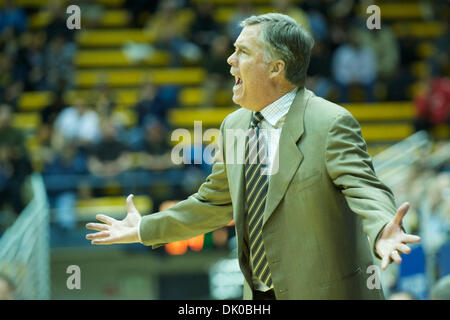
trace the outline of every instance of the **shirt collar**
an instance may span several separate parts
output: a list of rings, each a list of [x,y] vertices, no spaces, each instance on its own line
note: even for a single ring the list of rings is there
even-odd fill
[[[291,91],[281,97],[272,103],[270,104],[260,111],[264,118],[271,126],[275,126],[280,119],[287,114],[292,103],[295,98],[298,88],[296,87]]]

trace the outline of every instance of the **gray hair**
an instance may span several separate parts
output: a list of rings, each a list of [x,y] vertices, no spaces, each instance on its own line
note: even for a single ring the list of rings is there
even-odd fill
[[[292,18],[286,15],[277,13],[262,14],[264,15],[251,16],[240,23],[241,27],[261,24],[262,28],[260,37],[265,49],[265,58],[271,60],[280,59],[284,61],[286,66],[285,76],[291,83],[300,87],[304,86],[312,48],[314,44],[314,40],[308,32]]]

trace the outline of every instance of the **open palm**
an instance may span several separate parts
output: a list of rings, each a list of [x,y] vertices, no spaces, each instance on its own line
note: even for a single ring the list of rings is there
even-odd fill
[[[383,230],[381,235],[376,243],[376,252],[382,259],[381,268],[385,270],[392,260],[399,264],[402,260],[399,253],[409,254],[411,252],[411,248],[404,243],[416,243],[420,241],[420,237],[414,235],[406,234],[402,229],[402,220],[406,214],[409,208],[409,203],[403,203],[398,209],[393,220],[386,225]]]
[[[142,218],[135,206],[132,200],[133,196],[132,194],[127,197],[126,203],[127,211],[127,216],[122,220],[117,220],[106,215],[100,214],[96,215],[96,219],[104,223],[88,223],[85,227],[89,229],[98,231],[99,232],[87,234],[85,239],[91,240],[91,244],[102,245],[125,243],[133,243],[140,242],[139,240],[138,231],[139,223]]]

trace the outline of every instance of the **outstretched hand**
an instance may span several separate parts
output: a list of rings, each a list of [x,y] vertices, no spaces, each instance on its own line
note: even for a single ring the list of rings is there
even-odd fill
[[[101,214],[96,215],[96,219],[104,223],[88,223],[86,226],[87,229],[95,230],[99,232],[87,234],[85,239],[91,240],[91,244],[100,245],[104,245],[126,243],[133,243],[140,242],[138,232],[139,223],[142,218],[135,206],[132,200],[134,196],[131,194],[126,198],[127,216],[122,220],[117,220],[111,217]]]
[[[411,248],[404,243],[416,243],[421,241],[419,236],[407,234],[402,230],[402,220],[406,214],[409,208],[409,203],[403,203],[398,209],[393,220],[386,225],[376,243],[375,248],[377,253],[382,259],[381,267],[384,271],[393,259],[398,265],[402,260],[400,256],[400,253],[410,254]]]

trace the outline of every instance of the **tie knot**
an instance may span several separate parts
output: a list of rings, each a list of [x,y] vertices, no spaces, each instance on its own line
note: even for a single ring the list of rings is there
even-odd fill
[[[258,126],[260,122],[264,119],[264,117],[260,112],[256,112],[253,116],[252,118],[251,125],[254,128]]]

